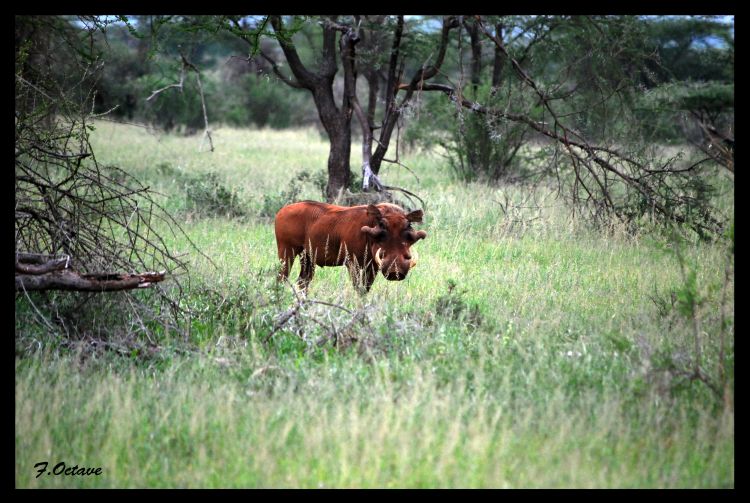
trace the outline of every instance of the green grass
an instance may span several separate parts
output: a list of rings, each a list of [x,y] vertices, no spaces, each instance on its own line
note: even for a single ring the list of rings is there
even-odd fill
[[[404,160],[421,181],[402,168],[387,166],[382,174],[389,183],[415,189],[427,202],[424,226],[429,236],[418,244],[420,263],[403,283],[377,279],[368,297],[356,295],[343,268],[318,269],[308,297],[365,312],[370,324],[351,325],[360,342],[343,349],[312,343],[323,329],[308,319],[292,322],[264,343],[275,317],[293,304],[291,291],[273,289],[276,258],[272,221],[257,216],[265,195],[281,193],[298,173],[322,171],[326,165],[327,145],[315,131],[216,130],[216,153],[199,152],[200,137],[155,136],[142,129],[100,122],[92,139],[99,163],[118,165],[161,192],[193,241],[215,262],[216,268],[193,252],[191,288],[185,301],[194,311],[189,339],[165,333],[153,354],[126,354],[92,349],[84,340],[60,344],[60,334],[45,334],[16,320],[16,487],[734,487],[734,408],[700,381],[685,381],[662,369],[665,361],[681,367],[694,356],[692,321],[673,306],[660,314],[656,301],[685,288],[679,263],[659,232],[628,233],[616,226],[606,233],[590,230],[549,194],[542,209],[522,211],[523,221],[514,223],[498,206],[504,195],[519,205],[527,189],[515,186],[456,185],[437,156],[412,151]],[[714,379],[718,375],[721,307],[726,246],[700,242],[682,250],[689,268],[696,271],[701,365]],[[204,217],[181,211],[179,177],[213,171],[242,196],[248,211],[244,218]],[[42,461],[103,468],[100,477],[36,476],[33,464]],[[731,377],[733,366],[733,280],[727,287],[725,365]],[[343,310],[317,304],[306,313],[342,329],[352,317]],[[300,198],[319,198],[313,184],[302,184]],[[185,239],[171,239],[175,250],[189,250]],[[733,380],[727,381],[727,397],[733,396]],[[17,313],[30,309],[20,298]],[[156,169],[163,162],[175,169]]]

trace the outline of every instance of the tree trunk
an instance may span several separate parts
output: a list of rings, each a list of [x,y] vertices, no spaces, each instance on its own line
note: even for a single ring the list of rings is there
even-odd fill
[[[328,163],[328,184],[326,190],[326,199],[331,202],[350,186],[351,178],[350,163],[351,141],[351,126],[352,104],[344,92],[341,111],[336,105],[333,93],[334,78],[338,68],[336,58],[336,33],[344,28],[336,23],[337,16],[327,16],[323,28],[323,46],[317,72],[313,72],[304,66],[290,37],[285,33],[281,16],[269,16],[274,31],[282,35],[278,40],[291,70],[296,80],[283,78],[281,80],[292,87],[304,88],[311,92],[322,124],[329,138],[330,144]],[[272,63],[275,74],[283,77],[277,65],[270,58],[264,57]]]
[[[420,89],[426,81],[437,75],[444,61],[448,44],[449,31],[459,25],[458,18],[452,16],[444,17],[440,43],[434,64],[430,66],[421,66],[416,72],[408,85],[398,83],[399,77],[403,68],[403,59],[401,69],[397,71],[400,46],[403,29],[403,16],[399,16],[399,21],[395,29],[387,82],[387,96],[384,120],[380,132],[377,148],[373,154],[371,166],[372,172],[377,175],[391,140],[391,136],[402,110],[412,97],[415,90]],[[400,103],[396,105],[396,95],[400,89],[406,90],[406,94]]]
[[[340,196],[342,192],[350,186],[351,180],[350,160],[351,146],[351,120],[349,119],[339,124],[329,132],[330,146],[328,162],[328,184],[326,188],[326,198],[330,202]]]
[[[290,34],[285,30],[281,16],[271,15],[269,19],[294,78],[285,77],[274,60],[263,53],[263,58],[271,63],[273,70],[284,83],[293,87],[306,89],[312,93],[321,122],[330,140],[326,197],[330,203],[350,186],[352,176],[350,166],[351,140],[351,119],[356,107],[363,130],[363,171],[366,189],[369,180],[379,186],[377,175],[402,109],[421,85],[436,75],[443,63],[448,45],[448,37],[450,30],[458,26],[458,19],[452,16],[444,18],[439,49],[433,65],[420,67],[408,85],[398,83],[403,72],[404,61],[399,62],[401,39],[404,27],[404,17],[399,15],[393,38],[386,90],[385,114],[376,151],[372,152],[374,105],[378,87],[371,84],[377,79],[369,78],[371,88],[367,118],[356,98],[356,68],[354,46],[359,40],[359,16],[357,27],[339,24],[335,15],[322,17],[323,43],[321,56],[318,60],[318,72],[311,71],[303,64]],[[333,83],[337,68],[335,42],[337,32],[341,32],[340,53],[344,69],[344,90],[341,109],[337,108],[333,95]],[[396,95],[400,89],[407,89],[406,95],[400,104],[396,105]],[[252,43],[253,36],[248,33],[240,36]],[[235,27],[240,27],[239,22],[234,18]]]
[[[468,170],[473,174],[477,175],[482,172],[491,171],[490,160],[492,147],[489,132],[481,117],[469,116],[466,123],[460,122],[459,129],[464,143],[458,148],[465,149],[468,165]],[[470,37],[471,53],[471,72],[470,77],[473,100],[478,100],[478,90],[482,67],[481,52],[481,44],[478,25],[476,19],[463,21]]]
[[[344,99],[344,104],[348,106],[341,111],[336,107],[333,95],[332,85],[322,82],[313,89],[313,96],[320,119],[329,137],[330,147],[327,167],[328,171],[328,183],[326,189],[326,200],[331,202],[350,186],[351,180],[350,160],[351,148],[351,108],[348,104],[348,100]]]
[[[502,72],[505,60],[505,56],[499,47],[495,46],[492,78],[492,82],[493,94],[500,85],[502,78]],[[498,23],[495,28],[496,32],[496,36],[499,41],[503,42],[503,27],[502,23]]]
[[[480,82],[481,70],[482,70],[481,51],[482,53],[478,28],[476,20],[465,20],[464,24],[470,37],[471,47],[471,78],[472,95],[475,100],[477,99],[477,93]]]

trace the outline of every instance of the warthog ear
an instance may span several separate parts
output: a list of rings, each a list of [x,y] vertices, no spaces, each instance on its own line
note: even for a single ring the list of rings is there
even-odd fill
[[[421,223],[423,218],[423,211],[421,210],[416,210],[412,212],[407,214],[406,217],[409,222]]]
[[[370,203],[367,208],[367,213],[378,220],[382,219],[382,215],[378,207]]]
[[[367,212],[368,216],[374,218],[376,225],[383,229],[387,229],[387,224],[385,220],[383,215],[378,207],[374,205],[370,204],[367,208]],[[377,237],[374,234],[373,237]]]
[[[427,237],[427,233],[425,231],[421,230],[415,233],[415,237],[416,237],[415,241],[426,238]]]

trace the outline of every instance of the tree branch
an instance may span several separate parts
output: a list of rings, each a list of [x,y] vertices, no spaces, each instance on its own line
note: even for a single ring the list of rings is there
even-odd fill
[[[145,101],[149,101],[162,92],[167,90],[171,88],[177,88],[181,91],[183,90],[183,86],[185,74],[185,70],[184,57],[183,62],[181,69],[180,81],[176,84],[172,84],[159,89],[152,92],[152,93]]]
[[[128,290],[138,288],[145,288],[164,280],[166,271],[156,272],[149,272],[138,274],[81,274],[66,270],[49,272],[41,274],[15,274],[15,291],[61,290],[98,292]]]
[[[303,89],[306,87],[290,77],[285,76],[281,71],[276,61],[269,56],[265,54],[261,49],[260,54],[264,59],[270,63],[273,71],[279,78],[283,82],[289,86],[294,88]]]
[[[33,257],[29,257],[30,254],[17,254],[16,258],[15,271],[23,274],[38,275],[54,271],[65,269],[69,266],[70,261],[70,257],[67,256],[41,262],[41,255],[34,254]],[[33,263],[24,263],[24,258],[33,259]]]
[[[342,31],[342,41],[345,37],[350,36],[351,29],[345,26],[335,23],[336,16],[331,16],[331,19],[325,19],[323,26],[323,39],[322,62],[320,69],[320,77],[324,79],[333,79],[336,73],[338,68],[336,60],[336,31]]]
[[[315,75],[308,70],[303,64],[297,52],[295,45],[289,40],[284,32],[284,28],[282,23],[281,16],[275,15],[270,18],[273,29],[278,35],[277,39],[294,75],[299,83],[306,88],[312,90],[316,79]]]

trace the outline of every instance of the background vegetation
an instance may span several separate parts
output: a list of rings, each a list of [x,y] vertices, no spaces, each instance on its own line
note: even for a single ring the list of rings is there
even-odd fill
[[[142,103],[154,90],[179,80],[179,65],[158,78],[160,54],[122,25],[110,25],[105,53],[119,62],[104,67],[95,113],[136,97],[129,116],[122,105],[107,116],[89,119],[88,140],[99,166],[115,166],[150,189],[153,199],[185,232],[174,232],[171,220],[152,221],[153,230],[185,265],[185,273],[162,286],[176,304],[181,317],[136,317],[120,307],[138,299],[152,310],[169,309],[159,297],[133,293],[18,292],[15,304],[15,482],[23,487],[734,487],[734,173],[715,160],[701,164],[702,197],[724,225],[716,235],[702,239],[685,225],[666,225],[645,212],[631,222],[611,217],[596,227],[562,192],[558,177],[527,178],[554,160],[543,141],[530,137],[496,176],[471,166],[465,151],[482,132],[480,123],[459,131],[455,107],[436,94],[425,93],[404,134],[399,165],[387,165],[382,172],[392,184],[413,189],[424,199],[426,240],[418,242],[421,262],[403,283],[377,279],[369,296],[358,296],[342,268],[319,268],[305,303],[286,285],[277,283],[273,215],[284,204],[298,199],[324,199],[329,143],[313,125],[316,115],[306,96],[247,71],[235,81],[224,74],[234,39],[206,35],[205,48],[190,60],[200,64],[215,150],[205,148],[200,97],[188,88],[161,93],[152,106]],[[699,158],[700,147],[670,120],[687,107],[712,109],[718,124],[733,123],[733,62],[713,64],[729,52],[694,43],[720,30],[715,22],[654,20],[647,33],[666,49],[659,68],[670,76],[634,102],[666,107],[646,135],[657,157]],[[37,476],[33,465],[41,461],[102,468],[102,477]],[[490,143],[489,165],[509,154],[507,144]],[[563,187],[573,182],[572,172],[560,172]],[[153,126],[112,123],[113,119]],[[280,322],[294,305],[297,313]]]

